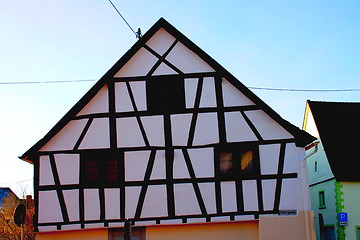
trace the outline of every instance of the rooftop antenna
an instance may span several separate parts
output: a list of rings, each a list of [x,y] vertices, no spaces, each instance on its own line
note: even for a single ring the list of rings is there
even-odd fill
[[[141,29],[139,27],[138,30],[136,33],[136,38],[139,39],[142,37]]]

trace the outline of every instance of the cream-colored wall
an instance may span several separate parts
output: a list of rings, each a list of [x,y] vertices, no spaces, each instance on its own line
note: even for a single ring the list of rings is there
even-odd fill
[[[258,221],[247,221],[249,222],[220,223],[198,224],[182,226],[164,226],[146,227],[146,240],[185,240],[226,240],[259,240],[258,231]]]
[[[277,216],[266,216],[260,217],[259,222],[259,240],[314,240],[316,239],[315,233],[314,222],[314,215],[312,211],[300,212],[299,211],[297,216],[283,216],[285,217]]]
[[[77,240],[81,239],[92,240],[108,240],[108,231],[107,227],[102,229],[95,229],[89,230],[91,229],[83,230],[62,231],[49,232],[37,233],[36,238],[36,240],[64,240],[62,239],[71,240]]]
[[[342,197],[344,201],[343,203],[344,207],[343,212],[349,213],[348,214],[348,224],[345,228],[346,239],[356,239],[357,233],[357,227],[360,226],[360,208],[359,204],[360,200],[360,184],[357,182],[342,182],[341,181],[343,194]]]

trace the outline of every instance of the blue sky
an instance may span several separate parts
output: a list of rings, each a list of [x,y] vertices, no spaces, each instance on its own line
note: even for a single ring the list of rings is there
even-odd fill
[[[112,0],[129,23],[135,30],[140,27],[144,33],[162,16],[200,47],[248,87],[259,87],[305,89],[360,89],[360,1],[354,0],[316,0],[293,1],[279,0],[263,0],[209,1],[203,0],[165,1],[161,0],[145,1],[134,0],[130,1]],[[20,181],[24,185],[31,185],[32,173],[32,165],[21,161],[17,158],[47,133],[56,123],[90,88],[96,82],[40,84],[1,84],[10,82],[86,80],[98,80],[136,41],[134,35],[111,6],[108,0],[32,0],[0,0],[0,109],[2,115],[0,122],[0,186],[9,186],[17,190]],[[284,118],[301,128],[306,100],[343,101],[360,101],[360,91],[348,92],[297,92],[252,90]]]

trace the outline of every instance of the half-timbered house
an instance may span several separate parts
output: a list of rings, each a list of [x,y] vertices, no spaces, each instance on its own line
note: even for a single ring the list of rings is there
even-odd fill
[[[301,161],[305,156],[304,147],[312,142],[314,138],[283,119],[225,69],[165,20],[161,18],[85,95],[50,131],[47,135],[22,155],[22,159],[35,165],[34,181],[36,209],[35,222],[41,239],[52,239],[62,233],[63,238],[114,239],[120,235],[125,219],[132,219],[134,239],[148,239],[311,239],[313,226],[308,197],[305,168]]]

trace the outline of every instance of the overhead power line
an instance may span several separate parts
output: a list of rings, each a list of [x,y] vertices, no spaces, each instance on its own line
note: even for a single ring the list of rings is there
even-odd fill
[[[140,35],[136,32],[134,30],[126,20],[116,7],[112,2],[111,0],[109,0],[109,1],[113,7],[119,15],[130,29],[135,35],[137,37]]]
[[[250,86],[249,89],[257,90],[274,91],[296,92],[353,92],[360,91],[360,88],[346,89],[303,89],[283,88],[278,88],[258,87]],[[89,79],[85,80],[72,80],[52,81],[39,81],[19,82],[0,82],[0,85],[10,85],[41,84],[51,84],[72,83],[91,82],[98,81],[95,79]]]
[[[360,89],[298,89],[280,88],[275,88],[257,87],[247,87],[250,89],[259,90],[276,91],[280,91],[297,92],[347,92],[360,91]]]

